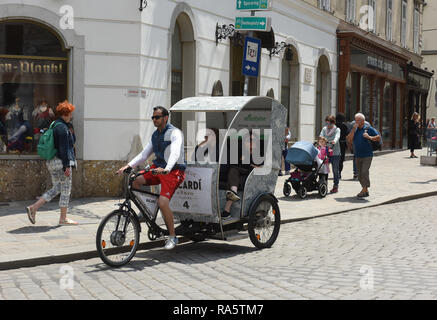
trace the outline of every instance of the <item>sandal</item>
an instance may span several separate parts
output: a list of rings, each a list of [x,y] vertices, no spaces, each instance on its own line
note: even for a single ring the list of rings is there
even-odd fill
[[[36,220],[35,219],[36,212],[34,211],[32,211],[31,207],[26,207],[27,214],[29,219],[32,224],[35,224]]]
[[[75,221],[68,218],[63,219],[65,220],[60,220],[59,223],[59,225],[77,225],[79,224]]]

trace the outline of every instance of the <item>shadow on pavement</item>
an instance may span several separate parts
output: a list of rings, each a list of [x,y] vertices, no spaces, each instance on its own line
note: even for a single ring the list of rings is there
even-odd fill
[[[20,228],[13,230],[7,231],[8,233],[15,234],[23,234],[42,233],[48,232],[55,229],[56,229],[60,227],[59,225],[55,226],[29,226]]]
[[[178,245],[175,249],[168,251],[163,248],[154,249],[143,251],[138,251],[133,259],[127,265],[117,268],[112,268],[101,262],[97,264],[89,265],[95,269],[85,273],[94,273],[102,271],[111,270],[115,272],[132,272],[144,270],[149,267],[153,267],[161,264],[172,263],[172,268],[178,268],[174,263],[179,263],[183,265],[203,264],[208,262],[215,261],[249,253],[259,250],[253,246],[249,239],[247,239],[247,245],[233,245],[225,242],[221,243],[204,241],[195,243],[190,241],[185,244]]]
[[[355,196],[351,196],[353,197],[336,198],[333,199],[337,201],[337,202],[341,202],[356,203],[366,203],[371,202],[365,198],[359,199]]]
[[[301,199],[297,194],[291,195],[287,197],[283,196],[278,198],[278,200],[282,200],[292,202],[304,201],[308,200],[317,199],[322,199],[319,195],[317,191],[313,191],[315,192],[310,192],[308,193],[306,198],[305,199]],[[326,195],[329,196],[329,195],[330,194]]]
[[[421,182],[423,181],[412,182],[410,183],[417,184],[428,184],[433,182],[437,182],[437,179],[433,179],[431,180],[425,181]]]

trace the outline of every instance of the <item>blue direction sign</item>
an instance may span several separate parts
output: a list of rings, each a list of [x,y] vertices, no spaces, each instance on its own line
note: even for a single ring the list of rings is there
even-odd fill
[[[255,38],[247,37],[245,39],[244,51],[243,56],[242,71],[243,75],[247,76],[258,77],[259,73],[259,64],[261,52],[261,40]]]

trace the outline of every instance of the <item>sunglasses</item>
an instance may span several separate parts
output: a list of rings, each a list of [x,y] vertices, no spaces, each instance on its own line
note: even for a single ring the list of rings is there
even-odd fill
[[[157,115],[159,116],[152,116],[151,119],[154,120],[156,119],[157,120],[165,116],[161,115]]]

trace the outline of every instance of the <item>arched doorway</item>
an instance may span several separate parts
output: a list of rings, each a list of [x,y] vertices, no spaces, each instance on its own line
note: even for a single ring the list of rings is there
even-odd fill
[[[46,129],[55,117],[54,111],[58,103],[68,98],[68,76],[69,52],[65,47],[60,35],[45,25],[31,21],[11,19],[0,23],[0,143],[0,153],[10,152],[15,153],[36,153],[36,146],[39,140],[41,130]]]
[[[298,53],[295,47],[291,46],[287,50],[291,50],[292,56],[285,54],[282,60],[281,83],[281,103],[286,107],[288,112],[287,121],[287,125],[290,129],[292,137],[292,141],[296,141],[300,138],[299,121],[299,91],[300,93],[299,60]]]
[[[315,127],[315,137],[318,137],[323,127],[325,117],[331,114],[331,74],[329,62],[328,58],[323,54],[319,59],[317,68],[316,89],[316,104]]]
[[[178,15],[175,22],[172,36],[171,59],[171,105],[184,98],[194,96],[196,90],[195,83],[196,47],[193,26],[190,17],[184,12]],[[191,115],[187,115],[184,113],[176,113],[171,115],[171,123],[177,127],[183,130],[186,137],[187,121],[192,121],[196,120]]]

